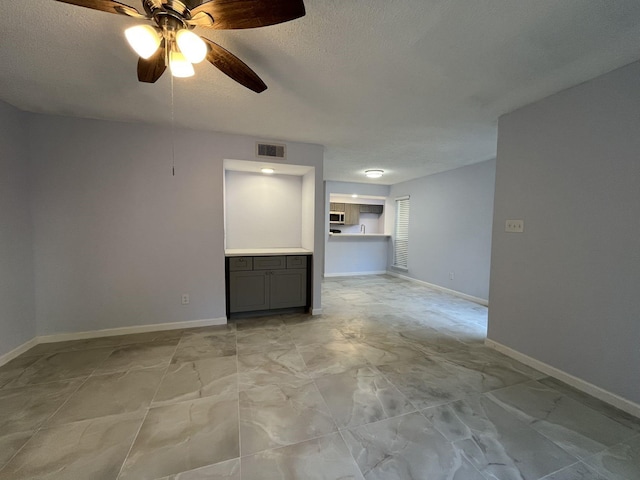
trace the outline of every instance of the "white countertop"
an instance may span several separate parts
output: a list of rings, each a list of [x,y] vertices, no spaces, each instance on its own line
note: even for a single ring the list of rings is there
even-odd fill
[[[283,255],[310,255],[314,252],[303,248],[291,247],[286,247],[282,248],[265,248],[243,249],[225,249],[225,256],[260,256]]]
[[[339,237],[356,237],[360,238],[365,237],[391,237],[391,235],[389,234],[371,234],[351,233],[329,233],[330,236]]]

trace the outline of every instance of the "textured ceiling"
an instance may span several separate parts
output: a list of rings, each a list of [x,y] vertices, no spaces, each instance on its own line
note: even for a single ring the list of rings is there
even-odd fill
[[[260,95],[243,88],[206,63],[196,66],[196,77],[174,80],[174,116],[176,125],[207,130],[246,134],[262,138],[315,143],[325,145],[325,179],[389,184],[493,158],[496,148],[497,118],[502,114],[640,58],[640,1],[628,0],[305,0],[307,17],[280,25],[244,31],[197,30],[239,56],[260,75],[270,88]],[[46,0],[3,0],[0,30],[0,99],[24,110],[96,118],[166,124],[171,123],[171,79],[167,73],[153,86],[136,81],[136,57],[124,39],[123,30],[137,20]],[[365,168],[382,168],[388,172],[381,180],[366,180],[362,174]],[[139,0],[122,1],[141,10]]]

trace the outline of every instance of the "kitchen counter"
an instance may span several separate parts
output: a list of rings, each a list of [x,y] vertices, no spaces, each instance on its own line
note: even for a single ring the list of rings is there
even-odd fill
[[[289,247],[282,248],[265,248],[243,249],[225,249],[225,255],[230,257],[237,256],[261,256],[284,255],[312,255],[312,251],[303,248]]]
[[[329,233],[329,236],[338,237],[355,237],[359,238],[368,237],[391,237],[391,235],[389,234],[371,234],[351,233]]]

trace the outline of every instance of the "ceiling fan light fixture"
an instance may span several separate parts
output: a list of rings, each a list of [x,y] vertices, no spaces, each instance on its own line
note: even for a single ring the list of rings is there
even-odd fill
[[[384,172],[383,170],[377,169],[371,169],[365,171],[365,176],[369,178],[379,178],[383,176]]]
[[[180,29],[176,35],[176,41],[181,53],[185,56],[187,60],[193,64],[201,63],[206,58],[207,52],[207,46],[203,40],[196,34],[186,29]]]
[[[181,52],[175,51],[171,51],[169,54],[169,65],[171,72],[174,77],[183,78],[194,76],[195,72],[193,66],[185,57]]]
[[[157,50],[161,42],[161,36],[157,29],[147,25],[136,25],[125,30],[125,36],[129,44],[132,48],[141,58],[146,59],[150,58]]]

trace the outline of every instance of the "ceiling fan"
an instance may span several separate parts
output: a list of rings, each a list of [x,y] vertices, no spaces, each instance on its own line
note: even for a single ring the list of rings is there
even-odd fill
[[[137,25],[126,30],[125,34],[129,43],[139,56],[137,74],[140,82],[154,83],[161,77],[168,65],[173,75],[181,78],[194,75],[193,63],[199,63],[205,59],[231,78],[258,94],[268,88],[255,72],[237,57],[216,43],[192,32],[196,26],[214,29],[241,29],[262,27],[290,21],[305,15],[305,8],[302,0],[141,0],[144,14],[132,7],[113,0],[55,0],[60,2],[155,22],[155,26]]]

